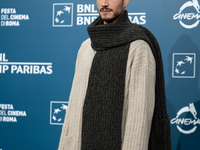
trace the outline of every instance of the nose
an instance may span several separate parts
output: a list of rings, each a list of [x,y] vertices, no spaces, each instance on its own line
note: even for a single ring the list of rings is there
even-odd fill
[[[102,5],[101,3],[102,7],[108,7],[109,3],[108,4],[108,0],[102,0]]]

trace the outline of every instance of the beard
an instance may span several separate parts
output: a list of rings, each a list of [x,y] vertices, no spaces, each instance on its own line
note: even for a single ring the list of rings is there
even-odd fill
[[[101,7],[100,12],[107,11],[111,12],[109,13],[111,14],[107,14],[99,13],[103,21],[107,23],[112,23],[116,21],[116,19],[117,21],[119,17],[123,14],[124,10],[118,13],[114,13],[112,9],[108,8],[102,8]]]

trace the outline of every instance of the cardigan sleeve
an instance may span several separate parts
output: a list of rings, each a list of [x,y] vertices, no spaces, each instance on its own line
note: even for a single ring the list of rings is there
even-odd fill
[[[67,136],[69,128],[69,122],[71,107],[72,107],[71,105],[73,104],[71,104],[73,100],[73,96],[75,92],[75,89],[77,84],[76,81],[77,83],[76,78],[77,78],[76,76],[76,72],[78,65],[78,56],[77,54],[76,64],[74,76],[72,84],[71,92],[70,93],[68,105],[64,120],[64,124],[63,124],[61,133],[60,138],[58,150],[64,150],[65,144],[66,143],[65,138]],[[79,50],[80,52],[81,47]]]
[[[125,101],[123,113],[123,118],[124,122],[122,125],[122,150],[148,150],[148,144],[151,127],[151,123],[154,109],[155,95],[155,68],[156,70],[155,60],[151,50],[149,46],[144,40],[138,40],[131,43],[130,48],[127,64],[127,70],[125,92]]]
[[[81,63],[82,64],[87,62],[82,60],[83,58],[87,58],[86,56],[84,57],[84,51],[82,50],[86,50],[88,43],[90,44],[90,40],[88,38],[87,40],[83,42],[78,52],[76,61],[75,70],[72,86],[69,98],[69,101],[67,109],[65,116],[64,123],[63,125],[61,134],[59,144],[58,150],[63,150],[64,148],[66,149],[67,142],[66,139],[68,135],[69,129],[70,119],[74,112],[74,108],[72,103],[73,103],[75,96],[76,98],[77,93],[78,85],[80,86],[79,78],[83,76],[84,75],[80,75],[80,72],[82,72],[83,67],[81,67]]]
[[[91,47],[91,43],[90,39],[87,39],[87,40],[83,42],[78,52],[76,61],[75,72],[74,76],[71,90],[69,100],[69,102],[62,130],[60,138],[58,150],[66,150],[64,149],[71,150],[78,150],[80,146],[80,141],[79,143],[81,136],[80,137],[81,120],[83,119],[80,119],[82,115],[81,113],[82,111],[83,103],[87,87],[88,79],[91,66],[93,58],[95,54],[95,53]]]

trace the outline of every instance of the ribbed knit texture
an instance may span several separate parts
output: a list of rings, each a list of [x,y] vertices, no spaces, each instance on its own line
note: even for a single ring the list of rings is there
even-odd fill
[[[145,41],[141,40],[136,40],[130,44],[129,53],[127,63],[127,68],[126,73],[124,105],[123,111],[122,124],[122,150],[148,150],[148,142],[149,138],[154,107],[155,97],[155,65],[155,60],[150,47]],[[66,114],[59,145],[59,150],[81,150],[81,142],[82,120],[82,111],[85,98],[86,91],[89,79],[89,75],[93,58],[94,60],[95,51],[91,47],[91,40],[87,39],[82,45],[78,53],[74,78],[70,95],[69,105]]]
[[[100,17],[95,20],[88,28],[88,32],[90,36],[92,43],[92,48],[97,51],[96,58],[94,58],[90,74],[87,92],[84,106],[83,111],[82,134],[82,150],[91,149],[111,149],[105,145],[116,145],[115,150],[120,149],[121,143],[120,131],[119,126],[121,125],[120,118],[122,113],[121,109],[123,101],[121,98],[125,96],[123,92],[116,93],[109,89],[115,89],[111,86],[116,86],[115,81],[117,80],[117,85],[120,85],[122,91],[123,91],[124,79],[120,80],[121,76],[125,76],[124,71],[121,72],[121,75],[117,75],[116,80],[108,80],[105,78],[109,77],[109,79],[115,76],[116,72],[109,74],[105,71],[109,68],[107,65],[112,64],[113,60],[117,60],[120,56],[114,55],[115,51],[120,49],[121,47],[121,51],[126,50],[125,47],[133,41],[140,39],[144,40],[149,44],[151,48],[156,61],[156,77],[155,100],[155,106],[154,113],[152,121],[151,132],[149,140],[149,150],[171,150],[171,144],[170,133],[169,120],[166,108],[165,91],[164,78],[162,60],[160,49],[157,41],[153,35],[145,28],[141,26],[130,23],[126,10],[122,17],[114,24],[110,24],[102,25],[102,21]],[[113,107],[117,106],[116,108],[112,108],[109,102],[110,99],[112,103],[116,100]],[[108,83],[105,87],[100,85],[104,85],[104,81]],[[118,66],[123,70],[124,65]],[[105,124],[107,119],[108,124]],[[114,57],[107,57],[112,55]],[[96,80],[96,79],[98,79],[98,85]],[[117,124],[111,124],[112,122]],[[99,136],[95,136],[96,133]],[[111,61],[108,59],[112,58]],[[97,78],[94,76],[99,76]],[[120,91],[119,89],[115,91]],[[114,96],[114,98],[109,98]],[[111,134],[116,132],[116,134]]]

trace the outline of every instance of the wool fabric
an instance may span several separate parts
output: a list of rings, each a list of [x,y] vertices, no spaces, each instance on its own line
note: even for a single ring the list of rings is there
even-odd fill
[[[92,42],[91,46],[97,52],[94,58],[90,72],[89,80],[83,109],[82,132],[82,136],[81,149],[84,150],[101,150],[121,150],[121,126],[123,106],[125,74],[128,51],[130,43],[136,40],[141,39],[147,42],[150,46],[156,62],[156,76],[155,99],[155,106],[151,129],[151,133],[149,139],[149,150],[171,150],[171,145],[169,121],[166,107],[165,90],[163,69],[162,58],[159,45],[156,39],[150,31],[139,25],[133,24],[129,21],[127,12],[126,10],[116,23],[103,25],[101,17],[97,18],[88,28],[89,35]]]

